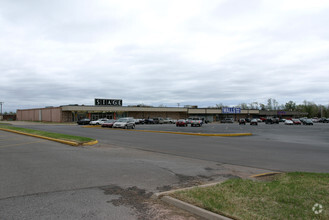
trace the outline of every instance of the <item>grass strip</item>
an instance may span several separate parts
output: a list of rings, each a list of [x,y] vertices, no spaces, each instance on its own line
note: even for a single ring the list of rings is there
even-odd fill
[[[323,173],[291,172],[293,173],[284,173],[276,175],[270,178],[259,178],[258,180],[242,179],[230,179],[222,183],[214,186],[203,188],[196,188],[189,190],[175,192],[171,196],[178,199],[195,205],[210,211],[236,219],[329,219],[329,206],[328,202],[329,194],[329,173]],[[320,206],[315,204],[322,204],[322,210]]]
[[[85,137],[77,136],[62,134],[37,130],[25,128],[11,126],[1,125],[0,123],[0,128],[3,128],[12,130],[26,133],[31,134],[38,135],[46,137],[52,138],[69,141],[73,141],[78,143],[79,144],[87,143],[88,142],[94,141],[96,140],[91,138]]]

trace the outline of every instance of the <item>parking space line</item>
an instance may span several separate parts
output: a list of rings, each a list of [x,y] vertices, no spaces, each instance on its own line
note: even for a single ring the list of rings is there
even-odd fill
[[[12,144],[0,146],[0,148],[3,148],[15,146],[20,146],[24,145],[37,143],[46,142],[46,140],[39,140],[41,141],[27,142],[15,144]]]

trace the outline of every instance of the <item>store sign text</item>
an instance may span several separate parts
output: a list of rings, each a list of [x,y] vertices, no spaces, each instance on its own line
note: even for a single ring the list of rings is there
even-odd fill
[[[95,105],[108,106],[122,106],[122,100],[116,99],[95,99]]]
[[[227,107],[223,107],[222,109],[222,113],[225,114],[240,114],[241,112],[241,108]]]

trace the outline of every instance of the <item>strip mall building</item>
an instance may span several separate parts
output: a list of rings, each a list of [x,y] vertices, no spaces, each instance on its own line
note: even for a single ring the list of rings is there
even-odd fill
[[[230,117],[236,120],[240,118],[255,118],[271,116],[276,116],[281,118],[298,117],[305,117],[305,113],[281,111],[246,110],[234,108],[225,108],[221,109],[217,108],[197,108],[196,106],[190,107],[149,107],[141,106],[143,107],[131,106],[122,106],[122,100],[95,99],[95,105],[67,105],[56,107],[50,107],[30,109],[21,109],[17,110],[16,115],[17,120],[22,121],[33,121],[56,122],[75,122],[82,118],[89,118],[92,120],[96,120],[100,118],[116,119],[124,117],[129,117],[145,119],[146,118],[153,118],[157,117],[177,119],[185,119],[189,117],[199,117],[211,122],[218,121],[224,118]]]

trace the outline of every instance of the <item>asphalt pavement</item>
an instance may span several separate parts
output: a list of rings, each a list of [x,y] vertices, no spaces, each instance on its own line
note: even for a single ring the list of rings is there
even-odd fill
[[[262,123],[257,126],[244,125],[240,125],[236,124],[206,124],[201,127],[177,127],[174,125],[137,125],[135,130],[155,130],[203,133],[244,133],[249,132],[253,134],[252,136],[238,137],[213,137],[191,136],[172,134],[154,133],[142,132],[142,131],[99,128],[85,128],[81,126],[73,125],[59,126],[61,125],[26,125],[26,127],[56,132],[89,137],[97,139],[100,143],[161,153],[215,162],[280,171],[298,171],[321,172],[328,172],[329,168],[329,124],[314,124],[314,126],[305,126],[301,125],[291,126],[280,124],[269,125]]]
[[[254,174],[267,172],[270,170],[245,167],[163,153],[159,153],[152,150],[137,149],[116,143],[112,144],[104,141],[94,146],[84,147],[73,147],[62,144],[7,132],[0,130],[0,219],[191,219],[200,219],[194,215],[164,204],[160,201],[150,199],[153,193],[215,181],[221,181],[228,178],[247,177]],[[64,133],[86,133],[109,132],[109,130],[86,129],[78,126],[48,126],[45,130],[60,130]],[[110,141],[117,133],[122,133],[121,139],[132,131],[115,130],[113,134],[106,133]],[[37,125],[35,129],[44,127],[44,125]],[[133,130],[131,134],[137,134]]]

